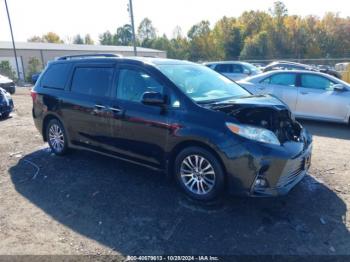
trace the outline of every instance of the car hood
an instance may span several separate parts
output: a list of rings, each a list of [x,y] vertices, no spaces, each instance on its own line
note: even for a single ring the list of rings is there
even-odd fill
[[[13,82],[12,80],[7,77],[3,76],[0,76],[0,82],[1,84]]]

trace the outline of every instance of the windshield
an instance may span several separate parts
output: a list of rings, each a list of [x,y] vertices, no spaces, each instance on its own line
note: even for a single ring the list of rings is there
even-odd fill
[[[224,100],[229,98],[250,95],[250,93],[232,81],[209,68],[203,65],[189,64],[179,64],[175,65],[158,65],[159,70],[181,89],[184,93],[197,102]]]

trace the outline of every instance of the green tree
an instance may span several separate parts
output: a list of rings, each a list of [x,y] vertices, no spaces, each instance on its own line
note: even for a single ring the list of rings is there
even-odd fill
[[[151,43],[151,41],[155,39],[157,37],[155,28],[153,25],[151,20],[147,18],[144,18],[141,22],[138,28],[138,38],[142,46],[149,47]]]
[[[42,67],[42,65],[38,58],[34,57],[30,57],[29,62],[28,60],[27,77],[27,81],[31,82],[32,81],[31,79],[32,75],[37,73],[41,71]]]
[[[265,31],[263,31],[258,34],[246,39],[244,45],[244,47],[241,53],[240,58],[243,59],[265,59],[269,57],[269,48],[268,33]]]
[[[126,45],[124,46],[132,45],[132,38],[133,40],[132,33],[132,28],[130,24],[125,24],[124,26],[117,28],[117,31],[115,35],[114,36],[114,44],[119,45]]]
[[[11,79],[16,79],[17,77],[16,78],[16,74],[15,72],[10,64],[10,62],[6,60],[0,62],[0,74],[8,77]]]
[[[27,38],[27,42],[44,42],[42,38],[39,36],[33,36],[28,39]]]
[[[84,44],[84,39],[80,36],[82,35],[78,34],[73,38],[73,44]]]
[[[84,39],[84,43],[87,45],[94,45],[94,41],[91,37],[90,34],[86,34]]]
[[[114,38],[112,34],[111,35],[110,31],[107,31],[103,33],[99,36],[99,41],[101,45],[112,45],[116,44],[114,42]]]

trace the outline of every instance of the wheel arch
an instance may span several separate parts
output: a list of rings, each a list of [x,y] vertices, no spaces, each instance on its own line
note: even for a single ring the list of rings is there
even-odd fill
[[[56,119],[57,120],[62,124],[66,131],[67,134],[67,130],[64,125],[63,122],[59,116],[55,114],[51,113],[50,113],[46,115],[43,120],[42,130],[43,138],[44,141],[47,142],[46,130],[47,126],[52,119]]]
[[[213,154],[213,155],[219,162],[224,172],[225,178],[226,176],[226,169],[222,159],[220,156],[212,146],[200,141],[194,140],[187,140],[181,142],[174,147],[171,151],[168,158],[167,174],[170,176],[174,176],[174,165],[176,157],[180,152],[186,148],[191,147],[199,147],[204,149]]]

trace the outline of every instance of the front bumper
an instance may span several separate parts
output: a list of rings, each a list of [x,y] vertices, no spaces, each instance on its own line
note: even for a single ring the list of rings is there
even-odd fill
[[[302,133],[302,138],[300,142],[286,142],[281,146],[258,143],[253,141],[247,141],[230,147],[228,146],[223,149],[223,161],[228,177],[229,192],[233,194],[243,195],[257,197],[285,195],[307,175],[311,163],[312,145],[312,139],[305,129]],[[264,184],[257,183],[263,180]]]
[[[0,117],[3,114],[11,113],[13,111],[14,105],[12,100],[9,100],[8,102],[5,100],[0,103]]]

